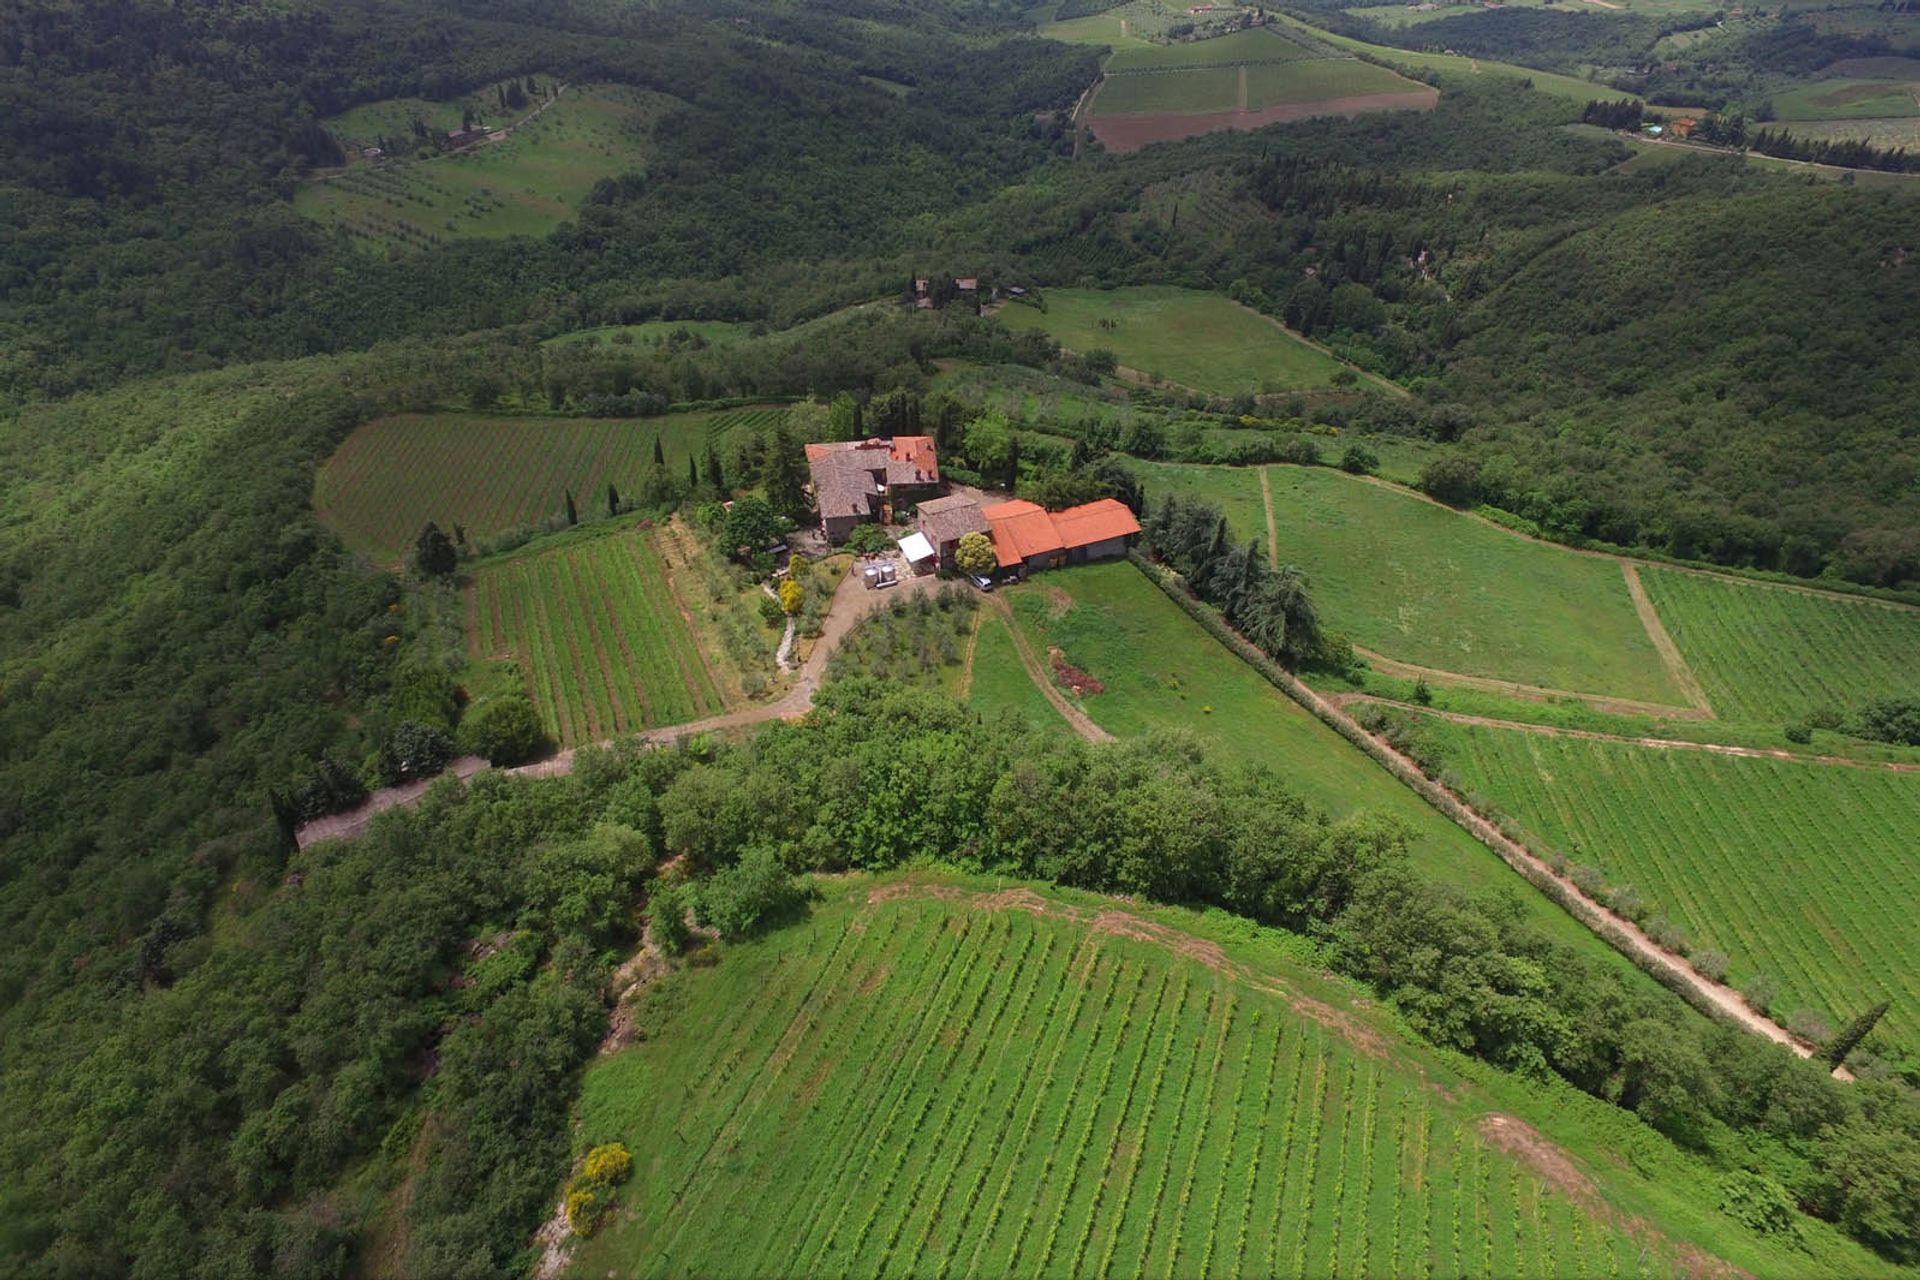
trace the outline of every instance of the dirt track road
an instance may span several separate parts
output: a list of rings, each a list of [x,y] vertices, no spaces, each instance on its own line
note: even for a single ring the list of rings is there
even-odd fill
[[[832,653],[860,618],[893,600],[934,589],[938,582],[930,577],[904,580],[897,588],[869,592],[859,574],[851,571],[837,587],[820,636],[791,688],[778,700],[691,722],[645,730],[645,736],[656,742],[675,742],[700,733],[729,730],[777,720],[796,719],[809,711]],[[416,803],[437,778],[381,790],[356,809],[314,820],[296,829],[296,842],[301,849],[320,841],[358,837],[381,811]],[[533,777],[560,777],[572,772],[575,751],[568,748],[544,760],[503,771],[511,775]],[[461,757],[447,771],[462,780],[489,768],[479,757]]]

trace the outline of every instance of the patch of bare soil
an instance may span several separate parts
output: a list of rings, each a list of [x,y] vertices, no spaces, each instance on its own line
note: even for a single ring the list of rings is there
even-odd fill
[[[1331,115],[1350,116],[1397,109],[1432,110],[1439,96],[1436,89],[1417,90],[1330,98],[1308,103],[1282,104],[1258,110],[1191,113],[1151,113],[1120,115],[1092,115],[1086,125],[1109,152],[1124,154],[1154,143],[1179,140],[1225,130],[1252,130],[1275,124]]]
[[[1564,1151],[1548,1140],[1531,1126],[1509,1115],[1495,1113],[1483,1117],[1479,1125],[1481,1137],[1489,1146],[1513,1156],[1543,1181],[1577,1202],[1591,1206],[1598,1198],[1597,1189],[1591,1179],[1576,1167]]]
[[[1047,652],[1052,669],[1057,679],[1078,698],[1105,692],[1105,686],[1101,681],[1066,661],[1063,650],[1056,646],[1050,646]]]

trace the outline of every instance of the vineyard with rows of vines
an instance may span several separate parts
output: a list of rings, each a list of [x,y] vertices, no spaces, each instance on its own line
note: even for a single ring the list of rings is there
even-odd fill
[[[1646,567],[1639,577],[1669,632],[1703,685],[1718,716],[1732,720],[1775,720],[1797,718],[1828,710],[1846,715],[1871,698],[1893,696],[1920,697],[1920,609],[1748,583],[1724,577]]]
[[[1073,908],[1040,896],[837,886],[807,926],[782,931],[669,982],[640,1013],[639,1043],[589,1072],[580,1113],[585,1139],[627,1142],[636,1162],[614,1223],[576,1252],[576,1275],[907,1274],[926,1276],[1379,1274],[1620,1276],[1669,1274],[1665,1239],[1626,1227],[1581,1174],[1560,1184],[1487,1140],[1486,1102],[1442,1091],[1446,1069],[1394,1057],[1374,1029],[1240,968],[1208,944],[1139,919]]]
[[[1750,988],[1758,976],[1775,989],[1770,1006],[1783,1021],[1808,1010],[1835,1027],[1881,999],[1893,1000],[1882,1032],[1914,1044],[1920,983],[1912,958],[1920,952],[1920,925],[1908,905],[1920,895],[1920,869],[1903,834],[1920,826],[1920,775],[1552,737],[1489,728],[1448,725],[1434,728],[1452,745],[1447,758],[1471,790],[1510,813],[1551,849],[1601,870],[1612,885],[1630,885],[1683,929],[1694,951],[1718,950],[1730,958],[1729,982]]]
[[[549,735],[567,746],[651,727],[692,721],[724,710],[721,688],[679,606],[651,532],[619,529],[601,536],[570,539],[556,549],[517,554],[475,572],[468,602],[469,641],[479,658],[518,658]]]
[[[563,511],[568,490],[582,515],[604,512],[609,483],[626,495],[636,491],[660,443],[669,477],[685,477],[689,457],[702,458],[710,445],[724,454],[734,439],[772,429],[785,415],[783,407],[762,407],[673,414],[638,420],[502,417],[450,413],[401,415],[372,421],[355,430],[321,469],[315,486],[315,512],[353,549],[392,558],[407,550],[423,524],[431,520],[450,531],[458,524],[476,539],[545,520]]]

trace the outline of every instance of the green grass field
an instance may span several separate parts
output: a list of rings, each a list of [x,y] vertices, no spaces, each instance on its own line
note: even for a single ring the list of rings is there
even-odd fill
[[[763,407],[667,415],[652,419],[496,418],[464,414],[405,415],[377,420],[356,429],[319,471],[313,496],[316,513],[350,548],[384,558],[398,558],[429,519],[448,529],[460,523],[474,539],[540,521],[563,510],[566,490],[571,489],[580,512],[603,511],[608,483],[628,492],[652,464],[654,441],[660,440],[671,475],[684,476],[689,455],[702,457],[709,444],[722,451],[739,433],[765,430],[782,419],[784,408]]]
[[[1239,102],[1240,69],[1232,67],[1206,67],[1146,74],[1134,74],[1111,77],[1103,81],[1087,112],[1094,117],[1154,113],[1209,113],[1235,110]]]
[[[1522,539],[1413,496],[1327,468],[1267,467],[1274,503],[1280,560],[1305,568],[1324,624],[1369,650],[1415,665],[1543,687],[1677,706],[1685,702],[1666,674],[1633,606],[1618,564]],[[1222,508],[1236,542],[1256,537],[1266,547],[1265,509],[1258,470],[1136,464],[1153,504],[1169,493],[1200,498]],[[1328,440],[1329,454],[1343,446]]]
[[[1920,116],[1920,80],[1898,81],[1879,79],[1818,80],[1772,96],[1771,101],[1777,120],[1783,124],[1799,121],[1837,120]]]
[[[1278,20],[1288,28],[1303,28],[1313,36],[1336,48],[1369,54],[1391,65],[1464,76],[1488,75],[1500,78],[1529,80],[1537,91],[1583,103],[1601,97],[1613,99],[1639,97],[1579,78],[1526,67],[1451,54],[1412,52],[1317,30],[1283,15]]]
[[[975,643],[966,702],[984,715],[1016,714],[1032,727],[1049,735],[1070,736],[1073,730],[1033,682],[1019,658],[1008,624],[991,611],[982,614]]]
[[[1411,3],[1374,7],[1354,7],[1343,10],[1347,14],[1367,19],[1383,26],[1396,28],[1414,25],[1427,25],[1463,15],[1484,12],[1484,6],[1471,0],[1442,1],[1439,8],[1424,12],[1416,11]],[[1607,8],[1656,16],[1714,12],[1721,7],[1711,0],[1609,0]],[[1563,4],[1558,0],[1503,0],[1503,7],[1547,8],[1579,12],[1602,12],[1602,8],[1588,0],[1584,3]],[[1437,40],[1444,39],[1444,32],[1433,37]]]
[[[1118,46],[1103,67],[1107,75],[1172,69],[1289,61],[1313,56],[1311,51],[1270,28],[1254,28],[1210,39],[1167,45]]]
[[[1685,927],[1696,946],[1718,949],[1732,959],[1731,980],[1739,984],[1762,972],[1780,984],[1773,1010],[1784,1018],[1800,1007],[1819,1009],[1840,1024],[1884,997],[1895,1002],[1882,1027],[1910,1048],[1920,1041],[1920,966],[1920,922],[1909,905],[1920,896],[1920,863],[1914,857],[1909,833],[1920,829],[1920,775],[1547,737],[1506,730],[1447,725],[1435,729],[1450,746],[1449,761],[1470,785],[1573,860],[1600,867],[1613,884],[1630,884]]]
[[[474,572],[467,599],[469,645],[477,659],[517,658],[550,737],[567,747],[653,726],[681,723],[724,711],[721,686],[678,607],[653,533],[628,527],[570,536],[552,548],[536,548],[483,565]]]
[[[1323,59],[1247,67],[1247,109],[1256,111],[1273,106],[1298,104],[1366,95],[1429,92],[1428,86],[1408,80],[1383,67],[1349,58]]]
[[[1245,390],[1287,390],[1328,386],[1343,366],[1336,359],[1301,341],[1275,322],[1220,295],[1166,286],[1145,286],[1113,290],[1055,289],[1046,291],[1046,311],[1024,306],[1004,308],[998,316],[1012,328],[1042,328],[1063,345],[1075,351],[1112,350],[1121,365],[1207,391],[1229,395]]]
[[[1785,721],[1826,709],[1848,714],[1870,699],[1893,696],[1920,697],[1920,611],[1739,581],[1728,578],[1647,567],[1640,571],[1641,580],[1671,636],[1700,679],[1718,716],[1728,720]]]
[[[1629,963],[1558,907],[1539,895],[1497,857],[1225,649],[1127,562],[1119,562],[1052,572],[1006,592],[1030,644],[1039,655],[1058,645],[1067,661],[1103,682],[1107,691],[1084,698],[1082,708],[1100,726],[1122,738],[1160,730],[1188,731],[1224,758],[1267,768],[1311,803],[1337,817],[1363,811],[1394,816],[1413,832],[1412,855],[1425,874],[1467,888],[1517,892],[1539,926],[1564,944],[1638,975]],[[975,652],[975,681],[983,678],[982,654]]]
[[[1817,121],[1801,120],[1773,123],[1769,128],[1790,133],[1794,138],[1813,141],[1860,140],[1882,149],[1920,149],[1920,116]]]
[[[305,216],[339,226],[370,251],[389,252],[419,249],[456,238],[546,234],[570,217],[597,181],[640,167],[650,144],[652,127],[674,101],[661,95],[612,86],[572,90],[538,116],[513,129],[506,141],[480,143],[453,155],[393,159],[374,167],[355,165],[342,175],[305,181],[295,193],[294,207]]]
[[[979,880],[925,877],[829,881],[808,919],[673,976],[645,998],[638,1042],[589,1068],[579,1109],[578,1146],[621,1140],[635,1157],[609,1225],[575,1248],[572,1276],[867,1275],[1310,1275],[1667,1276],[1681,1266],[1720,1266],[1663,1233],[1675,1217],[1767,1274],[1808,1273],[1835,1257],[1801,1259],[1704,1212],[1694,1165],[1657,1189],[1623,1162],[1555,1146],[1605,1105],[1561,1095],[1548,1104],[1500,1080],[1470,1080],[1407,1041],[1345,986],[1320,979],[1278,935],[1187,913],[1114,911],[1112,901]],[[1623,1131],[1641,1159],[1682,1158]]]

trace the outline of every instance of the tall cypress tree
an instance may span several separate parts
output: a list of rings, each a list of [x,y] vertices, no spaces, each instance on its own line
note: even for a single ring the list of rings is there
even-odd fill
[[[695,456],[690,452],[688,459],[688,476],[690,489],[697,489],[699,482],[699,476]]]
[[[619,497],[615,484],[609,483],[607,490],[607,501],[608,515],[611,517],[619,514]]]
[[[1832,1040],[1822,1054],[1822,1059],[1831,1066],[1838,1067],[1861,1041],[1868,1035],[1890,1007],[1890,1002],[1882,1001],[1859,1015]]]
[[[653,459],[656,465],[664,466],[664,452],[661,438],[656,436],[653,452]]]
[[[724,473],[719,455],[711,444],[706,451],[705,467],[707,480],[715,493],[724,497],[726,492]]]
[[[569,526],[578,525],[578,516],[574,498],[569,488],[565,492],[565,511],[566,521]]]

